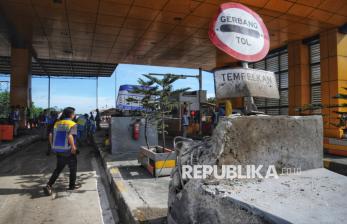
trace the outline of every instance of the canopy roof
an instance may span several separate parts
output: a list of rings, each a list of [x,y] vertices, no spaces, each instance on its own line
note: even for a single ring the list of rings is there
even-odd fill
[[[39,59],[54,65],[53,61],[61,62],[68,66],[70,61],[78,67],[81,62],[93,62],[90,67],[94,67],[95,63],[108,63],[99,65],[105,65],[124,63],[140,64],[211,69],[216,66],[216,49],[208,38],[208,29],[213,17],[217,12],[220,4],[228,1],[216,0],[0,0],[0,12],[3,16],[5,22],[0,25],[0,56],[10,56],[10,44],[18,46],[31,46]],[[288,41],[298,40],[316,35],[325,30],[340,26],[347,22],[347,0],[238,0],[237,2],[244,4],[258,13],[264,21],[270,33],[271,49],[286,45]],[[74,75],[76,70],[72,68],[68,75]],[[59,70],[52,70],[53,74]],[[90,72],[100,71],[97,69]]]
[[[81,77],[85,78],[96,77],[110,77],[117,66],[117,64],[92,62],[80,61],[59,60],[43,59],[34,59],[32,62],[32,67],[31,74],[35,76],[45,76],[68,77]],[[11,58],[6,56],[0,56],[0,73],[6,73],[10,74],[11,70]]]

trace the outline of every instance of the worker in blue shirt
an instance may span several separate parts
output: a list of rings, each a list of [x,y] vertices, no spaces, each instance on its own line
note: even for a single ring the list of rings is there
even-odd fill
[[[93,142],[93,137],[95,133],[96,129],[96,124],[94,119],[91,115],[91,117],[89,117],[87,124],[87,138],[88,144],[92,144]]]
[[[56,168],[52,174],[47,184],[43,189],[46,195],[52,195],[52,187],[59,175],[66,165],[68,165],[70,171],[69,190],[73,190],[77,188],[75,182],[76,182],[77,166],[77,156],[78,152],[75,140],[77,132],[77,124],[72,120],[75,115],[74,113],[75,109],[71,107],[66,107],[63,111],[62,115],[59,121],[55,122],[54,126],[53,131],[49,136],[49,141],[51,144],[52,149],[57,155],[57,164]]]
[[[87,134],[88,116],[88,114],[86,114],[79,116],[77,119],[77,139],[79,144],[81,145],[85,142]]]
[[[49,137],[49,134],[53,132],[55,122],[59,121],[58,120],[58,113],[55,111],[51,111],[49,117],[48,115],[47,130],[47,134]],[[48,147],[46,153],[47,156],[50,155],[51,151],[51,145],[52,144],[48,143]]]

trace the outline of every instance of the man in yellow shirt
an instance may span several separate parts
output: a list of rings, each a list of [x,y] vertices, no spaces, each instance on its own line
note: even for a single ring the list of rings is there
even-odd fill
[[[76,155],[78,152],[76,145],[77,124],[72,120],[75,115],[75,109],[71,107],[65,108],[59,121],[54,124],[53,132],[49,134],[49,140],[53,150],[57,155],[57,166],[47,184],[43,189],[46,195],[52,195],[52,187],[59,175],[66,165],[69,165],[70,175],[69,190],[73,190],[76,188],[75,181],[76,183],[77,165],[77,157]]]

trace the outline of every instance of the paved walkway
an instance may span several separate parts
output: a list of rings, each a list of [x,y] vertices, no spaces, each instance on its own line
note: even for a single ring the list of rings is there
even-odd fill
[[[45,153],[47,142],[38,142],[0,161],[0,224],[6,224],[27,223],[25,224],[50,223],[78,224],[81,223],[115,223],[112,214],[112,210],[109,205],[104,186],[101,181],[100,170],[94,153],[92,147],[87,147],[81,148],[81,153],[78,158],[78,176],[77,180],[82,186],[81,188],[72,192],[66,190],[68,183],[68,168],[64,170],[55,186],[55,193],[50,198],[44,195],[42,189],[54,169],[56,161],[54,155],[47,157]]]
[[[119,218],[122,223],[130,224],[133,223],[140,223],[161,224],[166,223],[168,204],[168,195],[170,178],[169,176],[157,178],[152,177],[147,170],[138,163],[137,158],[137,153],[121,153],[116,155],[112,155],[103,148],[103,138],[106,132],[103,130],[96,133],[95,140],[96,144],[101,154],[102,159],[104,163],[104,167],[107,167],[107,176],[111,184],[113,192],[117,199],[116,204],[120,211]]]

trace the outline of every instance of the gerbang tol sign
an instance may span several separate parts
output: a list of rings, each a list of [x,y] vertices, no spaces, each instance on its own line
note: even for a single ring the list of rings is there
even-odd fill
[[[250,9],[243,5],[236,3],[223,3],[220,7],[219,11],[210,25],[209,36],[213,44],[221,50],[233,57],[239,60],[251,62],[258,61],[265,57],[269,50],[269,38],[268,31],[260,16]]]

